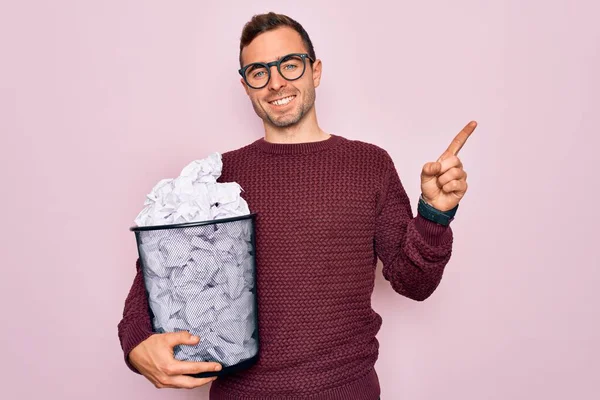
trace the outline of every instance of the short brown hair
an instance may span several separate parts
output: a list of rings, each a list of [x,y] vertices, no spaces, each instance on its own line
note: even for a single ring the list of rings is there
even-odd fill
[[[243,29],[240,40],[239,59],[240,67],[243,67],[242,62],[242,49],[250,44],[256,37],[262,33],[273,30],[280,27],[290,27],[299,33],[310,57],[316,61],[316,57],[313,45],[308,34],[301,24],[286,15],[269,12],[270,13],[254,15],[251,20],[246,23]]]

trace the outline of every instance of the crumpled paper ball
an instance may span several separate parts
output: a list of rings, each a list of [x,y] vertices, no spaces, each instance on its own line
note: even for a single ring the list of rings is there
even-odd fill
[[[203,221],[245,215],[250,213],[247,202],[241,197],[242,187],[235,182],[217,183],[222,171],[222,163],[221,154],[214,152],[204,159],[192,161],[183,169],[178,177],[160,180],[147,196],[144,209],[139,213],[134,222],[139,227]]]

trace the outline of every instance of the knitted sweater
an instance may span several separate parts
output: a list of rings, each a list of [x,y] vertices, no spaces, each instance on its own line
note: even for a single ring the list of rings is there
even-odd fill
[[[376,336],[383,320],[371,307],[377,259],[381,259],[384,277],[396,292],[411,299],[422,301],[431,295],[439,284],[451,255],[453,234],[451,228],[434,223],[417,214],[413,217],[411,205],[391,158],[386,151],[372,144],[333,135],[325,141],[296,144],[276,144],[260,139],[244,147],[222,154],[223,170],[219,182],[239,182],[252,213],[256,213],[256,252],[260,346],[259,362],[248,370],[218,379],[211,384],[210,400],[270,400],[274,399],[349,400],[375,400],[381,392],[375,368],[379,346]],[[126,301],[118,332],[127,365],[137,373],[126,357],[133,348],[152,334],[143,280],[138,259],[136,276]]]

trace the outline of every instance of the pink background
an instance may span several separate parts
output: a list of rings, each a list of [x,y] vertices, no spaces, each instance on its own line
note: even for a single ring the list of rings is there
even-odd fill
[[[206,390],[156,390],[147,380],[126,370],[116,333],[124,300],[134,275],[135,239],[129,229],[151,187],[160,179],[177,175],[189,161],[242,146],[262,136],[262,127],[240,85],[237,73],[238,40],[243,24],[255,13],[271,10],[290,14],[308,29],[324,67],[322,85],[317,92],[317,111],[322,128],[332,133],[375,143],[389,150],[416,208],[421,164],[436,159],[463,124],[474,118],[481,124],[461,153],[471,186],[454,223],[455,250],[440,288],[425,302],[417,303],[395,294],[379,273],[372,305],[384,317],[378,365],[384,399],[596,399],[600,332],[597,290],[600,280],[598,185],[600,78],[600,8],[595,1],[540,0],[392,2],[304,1],[217,2],[195,1],[17,1],[0,4],[0,92],[2,252],[3,276],[0,280],[2,360],[0,397],[7,399],[207,399]]]

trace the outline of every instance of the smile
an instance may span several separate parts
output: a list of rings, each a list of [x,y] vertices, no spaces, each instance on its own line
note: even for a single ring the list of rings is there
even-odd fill
[[[278,106],[282,106],[287,104],[293,100],[296,96],[294,95],[283,98],[275,100],[268,103],[270,104]]]

